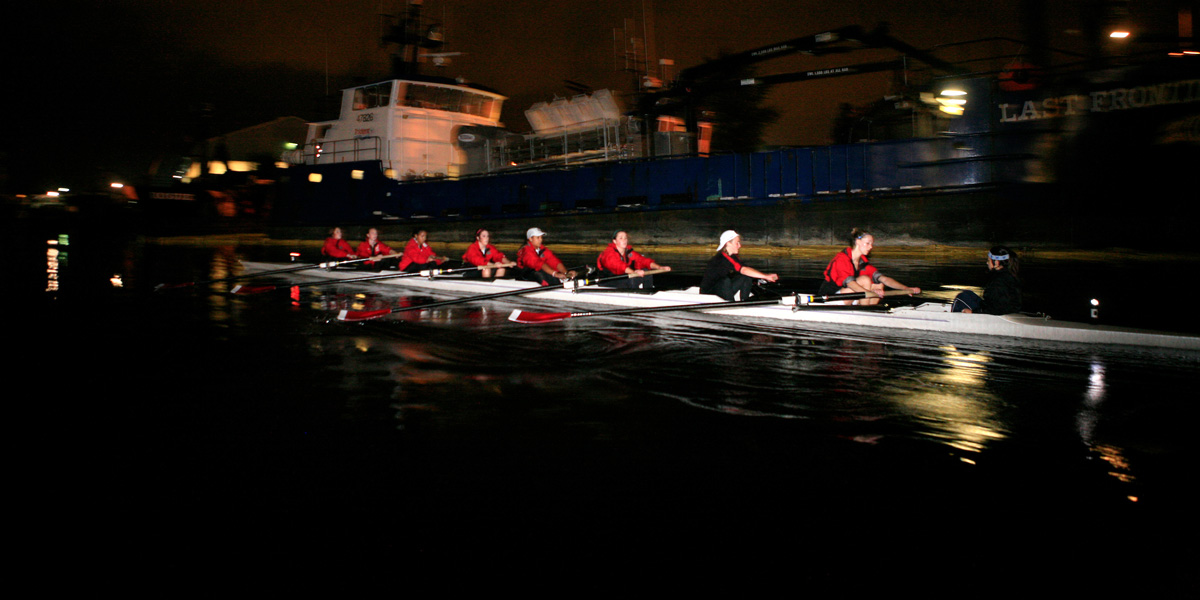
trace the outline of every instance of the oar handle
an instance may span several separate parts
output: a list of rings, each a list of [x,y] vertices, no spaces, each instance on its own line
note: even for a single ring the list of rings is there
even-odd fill
[[[878,298],[890,296],[911,295],[915,295],[906,290],[886,290],[882,294],[874,292],[855,292],[839,294],[818,295],[816,294],[797,294],[791,297],[785,297],[785,303],[792,304],[792,302],[786,302],[788,299],[795,298],[794,304],[805,304],[831,302],[837,302],[847,300],[854,300],[868,298]]]
[[[336,261],[332,263],[326,263],[333,267],[343,264],[347,264],[366,261],[377,261],[391,258],[404,256],[402,252],[395,252],[390,254],[377,256],[363,257],[356,259],[352,259],[344,261]]]
[[[629,278],[637,278],[632,274],[625,274],[611,275],[604,277],[600,277],[595,279],[571,280],[564,280],[563,285],[564,289],[577,289],[581,287],[593,285],[603,282]],[[669,269],[656,269],[643,272],[646,275],[652,275],[667,272]]]

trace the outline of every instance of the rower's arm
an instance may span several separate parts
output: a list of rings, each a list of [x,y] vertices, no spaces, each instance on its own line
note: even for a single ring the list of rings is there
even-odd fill
[[[777,274],[766,274],[751,267],[743,266],[739,272],[743,275],[756,279],[765,279],[768,281],[775,282],[779,279]]]

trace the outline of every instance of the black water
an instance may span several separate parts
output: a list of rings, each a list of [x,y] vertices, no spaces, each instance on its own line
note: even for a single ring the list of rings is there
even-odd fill
[[[8,288],[10,348],[14,483],[22,523],[33,525],[17,542],[32,565],[69,548],[107,578],[130,566],[173,577],[215,577],[296,567],[324,574],[361,570],[415,578],[501,566],[529,573],[590,571],[572,591],[638,574],[683,588],[702,587],[714,579],[754,582],[784,578],[798,589],[854,593],[879,588],[978,594],[997,590],[1180,596],[1196,589],[1195,429],[1200,413],[1194,391],[1200,355],[851,330],[801,330],[690,314],[576,320],[534,327],[509,323],[508,311],[537,304],[521,299],[448,308],[354,325],[330,321],[336,308],[397,303],[402,291],[343,286],[248,297],[224,295],[228,283],[155,294],[158,282],[219,279],[237,271],[238,258],[280,259],[286,248],[164,244],[76,227],[19,227]],[[1144,263],[1083,264],[1046,261],[1027,264],[1026,281],[1034,307],[1088,315],[1083,298],[1107,293],[1105,308],[1137,305],[1137,297],[1111,294],[1121,276],[1147,271]],[[981,285],[983,268],[973,262],[905,260],[886,265],[896,277],[936,294],[952,294],[943,284]],[[815,282],[812,262],[762,259],[755,265],[781,272],[795,288]],[[1191,326],[1162,310],[1125,312],[1132,324]],[[694,275],[705,257],[670,257],[679,283]]]

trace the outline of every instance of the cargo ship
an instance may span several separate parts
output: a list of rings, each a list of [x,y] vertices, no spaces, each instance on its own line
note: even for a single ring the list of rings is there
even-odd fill
[[[1190,172],[1200,161],[1200,56],[1191,50],[1123,58],[1118,65],[1083,59],[1052,67],[1028,64],[1016,55],[1001,71],[975,71],[904,43],[881,27],[848,26],[819,32],[683,69],[676,80],[628,97],[605,89],[535,104],[525,112],[532,131],[518,135],[499,126],[505,96],[497,90],[461,80],[420,74],[417,55],[435,50],[441,41],[423,25],[419,2],[411,2],[386,40],[399,45],[393,78],[343,90],[338,118],[309,124],[305,144],[285,154],[272,216],[273,227],[424,227],[438,231],[438,239],[467,241],[482,226],[501,242],[519,241],[527,227],[540,226],[561,240],[603,243],[618,229],[634,230],[641,244],[709,244],[724,229],[737,229],[750,244],[786,245],[839,244],[851,227],[867,227],[890,245],[905,244],[1159,247],[1171,243],[1167,225],[1189,222],[1197,216]],[[710,152],[711,127],[700,108],[709,94],[891,70],[908,83],[901,92],[879,101],[840,144],[733,153]],[[859,48],[892,50],[891,60],[773,75],[726,78],[779,56],[846,53]]]

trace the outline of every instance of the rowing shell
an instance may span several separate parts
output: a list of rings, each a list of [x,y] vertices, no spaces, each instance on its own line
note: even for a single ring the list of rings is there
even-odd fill
[[[586,293],[574,290],[568,284],[563,287],[547,287],[545,291],[527,294],[525,298],[555,303],[628,307],[647,307],[688,306],[713,303],[715,307],[701,311],[708,314],[724,315],[784,322],[894,329],[972,335],[995,336],[1096,345],[1127,345],[1200,351],[1200,337],[1185,334],[1053,320],[1047,317],[1018,314],[1000,316],[981,314],[952,313],[948,304],[931,302],[913,306],[894,307],[885,311],[821,310],[818,305],[794,306],[797,298],[792,297],[774,305],[738,307],[737,303],[726,303],[716,296],[699,294],[697,288],[680,291],[662,291],[652,294],[618,292]],[[536,287],[535,283],[503,279],[492,281],[454,277],[434,278],[410,277],[376,281],[372,285],[384,284],[436,293],[477,295]],[[304,271],[296,276],[344,279],[360,277],[361,271]],[[277,263],[242,262],[247,273],[279,268]]]

